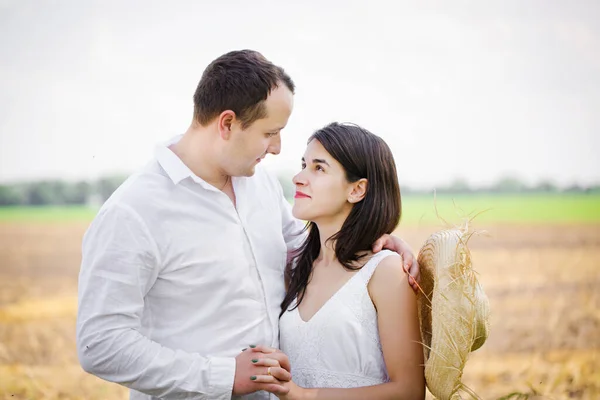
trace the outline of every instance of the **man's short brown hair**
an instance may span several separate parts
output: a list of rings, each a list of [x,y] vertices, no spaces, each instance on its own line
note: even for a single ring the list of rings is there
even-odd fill
[[[214,60],[205,70],[194,94],[194,119],[204,127],[225,110],[232,110],[241,122],[243,130],[255,121],[266,117],[266,109],[264,103],[271,91],[283,83],[293,94],[295,89],[294,83],[284,70],[270,62],[261,53],[251,50],[240,50],[227,53]]]

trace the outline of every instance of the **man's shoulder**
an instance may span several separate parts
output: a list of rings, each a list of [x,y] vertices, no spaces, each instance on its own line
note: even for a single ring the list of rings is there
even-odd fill
[[[102,208],[108,208],[121,206],[137,210],[144,208],[154,203],[153,200],[158,200],[169,195],[169,189],[172,183],[168,177],[162,174],[156,169],[146,168],[132,174],[116,189],[106,201]]]

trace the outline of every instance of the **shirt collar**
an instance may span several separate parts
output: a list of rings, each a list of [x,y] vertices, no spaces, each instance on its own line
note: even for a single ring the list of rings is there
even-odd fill
[[[176,143],[181,139],[183,135],[178,135],[157,146],[155,152],[155,156],[159,164],[167,174],[174,184],[176,185],[188,177],[205,188],[211,190],[218,190],[193,173],[183,162],[169,147],[171,145]]]

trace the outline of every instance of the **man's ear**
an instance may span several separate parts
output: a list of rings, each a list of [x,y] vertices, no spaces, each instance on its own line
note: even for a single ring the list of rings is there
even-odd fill
[[[348,197],[348,201],[353,204],[362,201],[366,195],[367,190],[368,186],[368,182],[366,178],[362,178],[352,184],[352,189]]]
[[[231,110],[225,110],[219,115],[218,120],[218,128],[220,136],[224,140],[229,140],[232,130],[232,125],[234,124],[236,117],[235,113]]]

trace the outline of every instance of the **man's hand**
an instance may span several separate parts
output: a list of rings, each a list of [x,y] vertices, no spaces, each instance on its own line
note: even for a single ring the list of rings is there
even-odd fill
[[[272,360],[276,362],[278,367],[280,367],[286,371],[288,375],[282,375],[278,377],[280,380],[287,381],[291,380],[291,365],[288,356],[280,350],[266,346],[259,345],[254,347],[251,346],[250,350],[255,353],[258,353],[257,357],[259,360],[256,364],[260,366],[261,362],[268,363]],[[289,376],[287,379],[283,376]],[[265,364],[267,366],[273,366],[269,365]]]
[[[232,395],[243,395],[262,390],[268,391],[277,395],[286,395],[289,391],[289,387],[284,386],[283,383],[291,380],[291,375],[289,371],[290,365],[289,360],[285,354],[275,349],[264,346],[251,346],[243,351],[236,357],[236,368]],[[257,381],[257,376],[268,375],[269,371],[271,379],[267,382],[263,382]]]
[[[415,258],[411,249],[402,239],[386,234],[385,234],[373,244],[372,250],[375,254],[384,248],[395,252],[402,256],[403,260],[403,266],[405,271],[409,276],[409,283],[415,292],[415,293],[419,293],[420,272],[420,268],[416,258]]]

